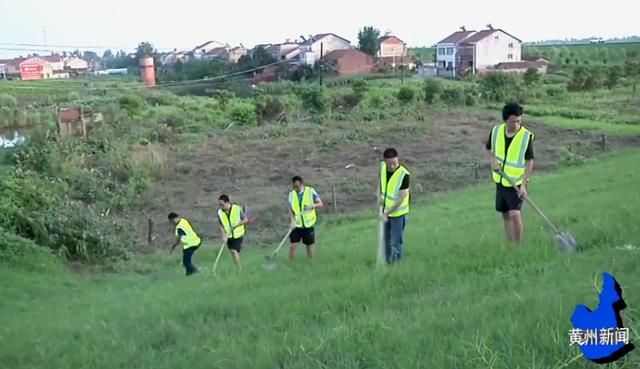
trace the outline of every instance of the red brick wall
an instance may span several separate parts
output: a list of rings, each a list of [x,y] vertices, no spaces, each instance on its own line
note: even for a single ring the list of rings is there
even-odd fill
[[[339,75],[347,75],[366,74],[374,72],[375,60],[370,56],[363,53],[355,52],[351,52],[353,53],[348,53],[340,57],[337,61],[337,71]]]

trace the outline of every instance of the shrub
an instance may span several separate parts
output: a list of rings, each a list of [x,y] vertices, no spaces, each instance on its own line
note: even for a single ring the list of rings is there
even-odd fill
[[[43,178],[32,172],[14,171],[0,181],[0,212],[4,215],[0,220],[0,227],[23,238],[35,241],[39,245],[46,247],[72,260],[90,261],[122,256],[126,235],[132,230],[124,231],[121,224],[115,220],[109,225],[98,221],[100,217],[94,210],[80,202],[72,200],[64,195],[68,189],[62,181]]]
[[[11,234],[0,228],[0,264],[13,265],[20,259],[29,257],[29,254],[35,252],[37,246],[31,241],[13,234]]]
[[[243,101],[239,101],[235,100],[231,105],[230,110],[230,115],[232,120],[241,124],[246,125],[255,125],[257,122],[257,117],[254,105]]]
[[[365,95],[368,89],[368,86],[366,81],[362,79],[358,79],[353,82],[352,85],[353,94],[361,97]]]
[[[437,100],[439,96],[442,92],[442,87],[441,82],[434,78],[430,78],[425,81],[424,86],[424,95],[425,101],[429,104],[433,104]]]
[[[622,75],[622,68],[619,66],[613,66],[608,69],[607,74],[606,86],[610,89],[612,89],[618,84],[619,80]]]
[[[335,109],[346,108],[350,109],[356,107],[361,102],[362,96],[356,93],[351,93],[349,94],[336,95],[332,99],[332,108]]]
[[[493,72],[487,74],[480,82],[484,94],[488,100],[493,101],[504,102],[516,94],[518,87],[518,81],[516,77],[510,74],[497,72]]]
[[[533,68],[528,68],[524,75],[524,81],[526,85],[531,85],[539,83],[541,79],[541,76],[537,69]]]
[[[120,97],[118,101],[121,109],[125,110],[129,116],[132,116],[138,114],[145,102],[137,95],[126,95]]]
[[[144,99],[151,105],[156,105],[165,106],[178,104],[179,100],[177,96],[173,94],[160,91],[156,90],[152,90],[144,95]]]
[[[262,121],[268,121],[276,119],[281,116],[284,111],[285,113],[285,106],[283,102],[277,97],[269,95],[262,93],[257,93],[254,97],[254,103],[257,114]]]
[[[445,88],[442,92],[441,97],[443,101],[446,105],[453,106],[460,106],[465,105],[466,101],[465,95],[465,91],[461,87],[457,86],[450,86]]]
[[[9,94],[4,93],[0,93],[0,108],[4,107],[5,108],[15,108],[17,105],[17,101],[15,97]]]
[[[397,94],[397,99],[403,104],[407,104],[413,101],[415,97],[415,92],[413,88],[405,86],[405,87],[400,88],[400,89]]]
[[[320,113],[325,112],[327,108],[328,100],[326,95],[323,89],[315,86],[313,87],[301,86],[303,87],[297,87],[294,91],[299,98],[301,99],[303,108],[313,112]]]
[[[229,102],[234,98],[235,98],[235,94],[233,92],[226,90],[216,90],[214,93],[214,97],[219,103],[222,108],[225,109]]]

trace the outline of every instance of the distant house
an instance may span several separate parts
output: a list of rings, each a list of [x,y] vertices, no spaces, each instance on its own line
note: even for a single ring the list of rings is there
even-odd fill
[[[20,64],[27,58],[19,58],[0,60],[0,65],[4,66],[3,67],[4,73],[4,78],[12,78],[19,77],[21,73],[20,68]]]
[[[386,35],[378,39],[379,45],[379,50],[377,55],[378,59],[377,62],[378,68],[383,70],[390,69],[394,69],[400,66],[404,66],[410,69],[415,68],[415,64],[408,52],[405,42],[395,36],[390,35]]]
[[[463,28],[461,31],[455,32],[436,44],[436,65],[438,69],[438,74],[440,75],[453,77],[456,73],[455,72],[458,67],[458,51],[460,47],[460,43],[466,38],[475,33],[475,31],[467,31]]]
[[[550,62],[547,58],[539,56],[522,56],[522,60],[525,61],[538,62],[536,63],[544,64],[548,66],[550,63]]]
[[[58,63],[52,58],[48,59],[54,60],[54,64],[50,62],[43,57],[30,57],[19,63],[20,74],[22,79],[39,79],[60,78],[64,78],[63,71],[64,67],[60,68]],[[58,68],[59,73],[55,74],[54,66]],[[37,73],[33,72],[37,70]],[[29,76],[26,76],[28,72]],[[66,77],[68,77],[67,73]]]
[[[177,51],[177,49],[173,49],[175,51],[162,54],[160,58],[160,63],[163,65],[173,65],[179,60],[183,62],[187,60],[188,56],[188,52],[186,51]]]
[[[375,58],[357,49],[344,49],[342,50],[335,50],[328,53],[323,59],[325,63],[325,70],[327,70],[329,74],[344,75],[354,75],[369,74],[374,71],[376,64]]]
[[[304,40],[299,46],[300,59],[302,64],[313,65],[318,60],[320,60],[321,48],[325,56],[333,51],[342,50],[353,49],[350,41],[332,33],[326,33],[322,34],[318,34],[309,38]]]
[[[50,64],[53,71],[56,72],[62,73],[65,69],[65,57],[64,57],[60,55],[48,55],[46,56],[39,56],[38,58],[45,60],[46,62]]]
[[[379,46],[379,50],[377,56],[379,58],[399,58],[407,55],[407,49],[406,44],[402,40],[395,36],[389,35],[382,36],[378,40]]]
[[[297,57],[300,53],[300,46],[295,42],[288,40],[285,43],[277,44],[271,46],[268,50],[274,59],[279,60],[291,60]]]
[[[192,50],[195,59],[208,58],[204,55],[216,55],[220,49],[225,49],[225,52],[229,47],[229,45],[224,45],[215,41],[209,41],[197,46]]]
[[[520,74],[524,74],[529,69],[533,69],[537,70],[541,74],[547,74],[548,67],[549,63],[544,61],[528,61],[524,61],[499,63],[495,67],[483,70],[483,72],[496,71],[508,73]]]
[[[240,47],[236,47],[231,49],[228,53],[228,56],[229,62],[234,64],[238,63],[238,62],[241,57],[249,54],[249,50],[241,46]]]
[[[259,45],[255,45],[253,49],[250,50],[249,54],[252,58],[254,56],[257,49],[261,48],[267,52],[267,53],[271,53],[272,50],[274,45],[272,44],[257,44]]]
[[[208,50],[200,55],[200,59],[206,59],[210,60],[215,59],[228,59],[229,57],[229,52],[227,47],[217,47]]]
[[[439,75],[456,77],[494,67],[499,63],[516,62],[521,61],[521,40],[500,29],[495,29],[489,24],[488,29],[476,32],[463,29],[450,35],[438,43],[436,56]]]
[[[89,69],[89,63],[85,60],[75,56],[64,58],[64,71],[70,71],[74,73],[86,73]]]

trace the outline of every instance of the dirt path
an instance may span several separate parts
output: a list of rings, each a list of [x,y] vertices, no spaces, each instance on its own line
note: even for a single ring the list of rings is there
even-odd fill
[[[139,239],[141,246],[147,243],[147,216],[154,220],[157,245],[167,246],[173,232],[165,219],[168,211],[175,211],[188,217],[200,233],[207,238],[219,236],[216,216],[218,196],[223,193],[229,194],[234,202],[245,204],[258,216],[250,228],[250,243],[254,245],[261,241],[272,242],[281,237],[288,223],[286,201],[292,175],[301,175],[319,191],[325,202],[321,217],[332,212],[332,187],[336,190],[338,212],[346,213],[371,207],[375,200],[376,177],[382,149],[392,145],[400,151],[401,159],[412,173],[413,201],[420,201],[420,194],[453,189],[490,180],[483,158],[483,147],[494,121],[493,117],[441,112],[426,116],[424,121],[359,123],[343,122],[323,125],[307,124],[295,124],[235,131],[223,137],[213,137],[194,153],[179,155],[166,178],[155,186],[154,203],[145,209],[139,219]],[[535,170],[545,171],[568,165],[573,160],[601,154],[600,134],[573,130],[563,130],[536,123],[532,117],[525,125],[536,134],[535,149]],[[640,145],[640,137],[618,137],[607,138],[608,151]],[[479,166],[476,178],[476,162]]]

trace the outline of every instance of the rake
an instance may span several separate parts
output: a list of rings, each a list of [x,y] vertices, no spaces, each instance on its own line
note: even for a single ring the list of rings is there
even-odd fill
[[[278,253],[293,230],[295,228],[291,227],[290,227],[288,231],[271,257],[267,256],[265,256],[266,260],[264,267],[268,269],[272,269],[276,267],[277,263],[275,259]]]
[[[578,246],[576,241],[574,237],[568,232],[562,232],[557,228],[534,202],[527,195],[525,199],[534,210],[545,222],[554,233],[554,241],[557,246],[562,250],[568,252],[572,252],[576,251]],[[510,177],[506,176],[502,170],[496,170],[495,172],[499,174],[504,178],[516,189],[516,184]]]

